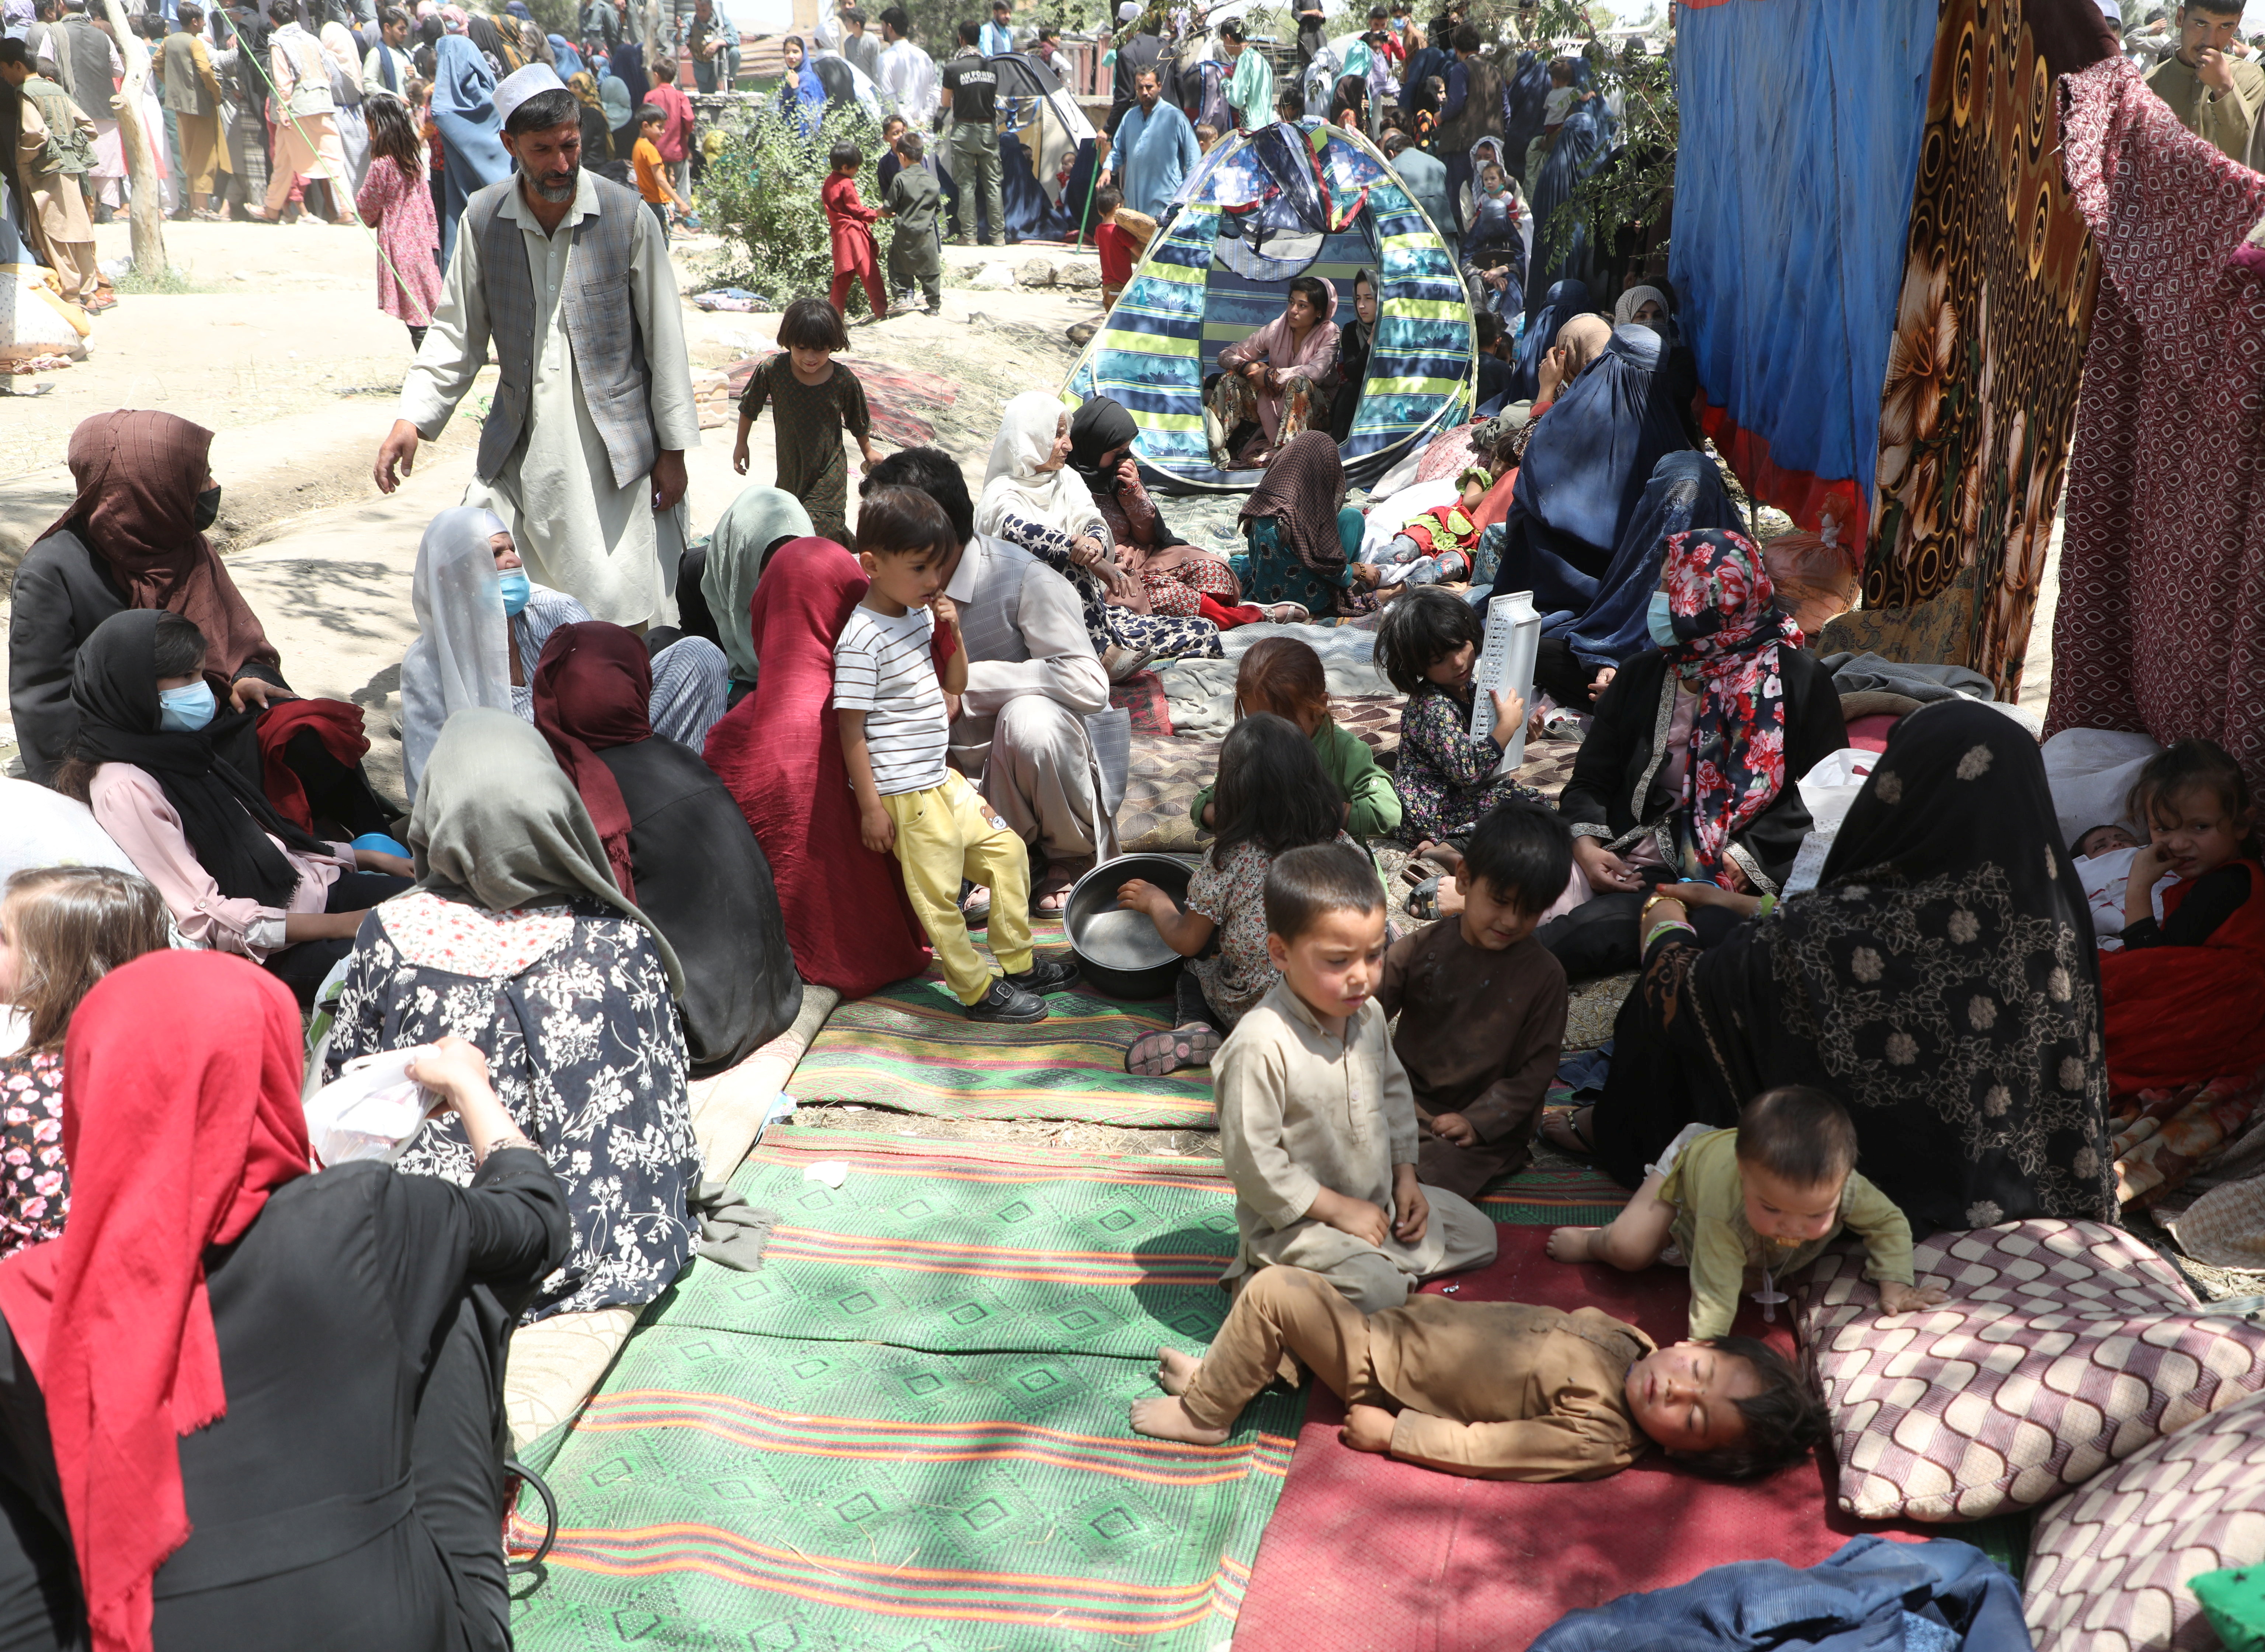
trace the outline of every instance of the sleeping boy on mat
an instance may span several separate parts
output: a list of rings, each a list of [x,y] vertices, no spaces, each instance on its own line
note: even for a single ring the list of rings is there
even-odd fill
[[[1801,1459],[1824,1435],[1824,1405],[1787,1359],[1759,1341],[1734,1336],[1659,1349],[1642,1331],[1590,1306],[1574,1310],[1417,1295],[1402,1306],[1365,1316],[1322,1277],[1297,1267],[1267,1267],[1249,1280],[1203,1358],[1162,1348],[1157,1379],[1168,1396],[1132,1401],[1130,1425],[1144,1436],[1201,1445],[1223,1443],[1240,1412],[1293,1356],[1347,1403],[1341,1438],[1349,1446],[1471,1477],[1533,1481],[1600,1479],[1625,1468],[1652,1445],[1693,1471],[1727,1481],[1760,1478]]]
[[[1548,1253],[1558,1262],[1602,1262],[1628,1271],[1640,1271],[1663,1260],[1688,1265],[1691,1284],[1690,1330],[1695,1340],[1722,1336],[1736,1318],[1740,1291],[1754,1282],[1768,1319],[1784,1299],[1775,1283],[1812,1263],[1844,1229],[1861,1236],[1868,1252],[1867,1275],[1878,1284],[1881,1312],[1892,1315],[1945,1300],[1942,1289],[1915,1286],[1911,1227],[1898,1206],[1854,1169],[1858,1140],[1853,1123],[1837,1099],[1810,1086],[1789,1085],[1766,1091],[1747,1103],[1734,1130],[1691,1125],[1674,1139],[1620,1214],[1608,1227],[1558,1227],[1548,1241]]]

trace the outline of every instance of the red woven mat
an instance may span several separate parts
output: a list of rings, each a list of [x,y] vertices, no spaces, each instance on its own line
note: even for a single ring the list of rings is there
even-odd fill
[[[1755,1486],[1727,1487],[1671,1467],[1657,1453],[1604,1481],[1531,1485],[1467,1479],[1347,1449],[1336,1437],[1343,1407],[1316,1386],[1280,1501],[1263,1541],[1234,1633],[1235,1652],[1494,1652],[1524,1647],[1571,1610],[1683,1582],[1716,1563],[1771,1556],[1801,1568],[1817,1563],[1859,1531],[1967,1537],[1973,1529],[1891,1528],[1857,1521],[1831,1507],[1823,1465],[1816,1459]],[[1490,1269],[1446,1281],[1462,1299],[1530,1301],[1569,1308],[1591,1304],[1637,1324],[1664,1345],[1687,1335],[1687,1275],[1663,1266],[1635,1276],[1596,1265],[1561,1266],[1543,1254],[1548,1228],[1498,1226],[1502,1254]],[[1762,1335],[1759,1309],[1747,1304],[1736,1330]],[[1789,1323],[1781,1316],[1767,1340],[1790,1354]]]
[[[1170,737],[1174,734],[1168,700],[1160,678],[1154,672],[1143,671],[1111,688],[1111,705],[1127,710],[1131,715],[1131,728],[1133,732]]]

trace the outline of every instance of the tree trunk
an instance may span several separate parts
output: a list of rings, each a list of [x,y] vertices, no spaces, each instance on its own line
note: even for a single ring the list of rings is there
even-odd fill
[[[164,205],[160,183],[152,160],[151,138],[142,125],[141,98],[149,75],[149,54],[145,41],[134,33],[120,0],[104,0],[114,39],[126,66],[116,111],[130,190],[131,247],[134,267],[146,280],[162,278],[168,266],[163,231]],[[90,108],[88,113],[98,117],[99,110]],[[162,141],[162,126],[156,140]]]

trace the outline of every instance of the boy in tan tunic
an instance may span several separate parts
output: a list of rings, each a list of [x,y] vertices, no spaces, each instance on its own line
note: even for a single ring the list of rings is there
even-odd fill
[[[1373,866],[1358,850],[1339,842],[1300,848],[1274,856],[1264,889],[1270,957],[1283,979],[1242,1019],[1213,1059],[1222,1156],[1236,1191],[1241,1245],[1221,1281],[1235,1291],[1252,1270],[1278,1264],[1320,1273],[1364,1314],[1399,1306],[1420,1280],[1492,1262],[1497,1249],[1493,1223],[1460,1196],[1417,1185],[1418,1127],[1409,1077],[1392,1048],[1383,1011],[1371,996],[1382,977],[1385,901]]]

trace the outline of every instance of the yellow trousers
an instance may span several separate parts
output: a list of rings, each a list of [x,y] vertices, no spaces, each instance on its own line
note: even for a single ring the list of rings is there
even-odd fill
[[[971,942],[958,902],[963,877],[988,887],[992,896],[989,936],[994,954],[1006,972],[1017,974],[1031,967],[1028,852],[1022,838],[990,811],[962,775],[950,769],[941,786],[880,798],[896,829],[895,850],[912,904],[939,957],[948,985],[964,1004],[976,1004],[988,993],[994,977]]]

